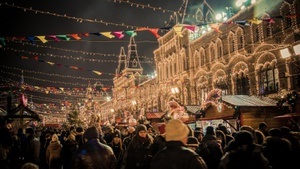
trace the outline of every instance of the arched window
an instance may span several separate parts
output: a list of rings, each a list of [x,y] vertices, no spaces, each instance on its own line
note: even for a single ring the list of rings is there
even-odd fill
[[[208,63],[209,61],[208,55],[206,53],[204,49],[203,49],[202,53],[204,58],[204,64]]]
[[[216,54],[216,58],[219,58],[223,56],[223,54],[222,41],[220,40],[218,40],[216,44],[216,50],[217,50]]]
[[[207,97],[208,93],[208,87],[205,86],[207,85],[201,85],[198,90],[199,92],[200,99],[199,97],[200,103],[201,103],[205,101]]]
[[[205,58],[205,53],[203,48],[201,48],[199,53],[201,54],[199,54],[200,60],[200,65],[202,66],[206,63]]]
[[[240,28],[237,33],[237,43],[238,49],[242,49],[244,46],[244,41],[243,32]]]
[[[292,27],[292,21],[291,17],[287,17],[291,15],[290,10],[290,6],[286,4],[281,8],[281,12],[283,16],[283,25],[284,29],[288,29],[288,28]]]
[[[274,67],[273,69],[270,64],[264,68],[261,68],[259,72],[259,84],[260,94],[264,95],[267,94],[276,93],[278,90],[279,84],[278,73],[278,69]]]
[[[230,53],[234,52],[234,44],[235,46],[233,35],[229,35],[228,41],[229,45],[229,49]]]
[[[210,47],[210,54],[211,60],[210,61],[216,60],[215,59],[215,45],[212,43]]]
[[[244,74],[243,72],[241,76],[237,75],[236,78],[236,82],[235,80],[236,86],[236,94],[239,95],[249,95],[249,81],[248,77],[244,75]]]
[[[300,89],[300,58],[296,56],[292,56],[292,60],[294,61],[289,64],[290,68],[290,73],[292,77],[291,76],[292,80],[292,89]]]
[[[229,86],[226,81],[225,79],[227,78],[224,77],[222,77],[218,79],[215,84],[215,88],[220,89],[222,90],[222,94],[229,94]]]
[[[255,27],[254,31],[255,29],[254,37],[254,41],[257,42],[259,41],[259,29],[260,28],[256,27]]]

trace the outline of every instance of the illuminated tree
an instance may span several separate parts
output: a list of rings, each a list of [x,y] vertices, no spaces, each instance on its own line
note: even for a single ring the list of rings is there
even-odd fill
[[[68,114],[67,119],[67,120],[71,126],[81,126],[85,123],[79,118],[79,112],[75,110],[74,111]]]

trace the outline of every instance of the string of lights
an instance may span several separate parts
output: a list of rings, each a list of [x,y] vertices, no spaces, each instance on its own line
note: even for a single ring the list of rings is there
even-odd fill
[[[63,75],[57,74],[51,74],[43,72],[30,70],[22,69],[15,67],[11,67],[3,65],[1,65],[1,67],[11,70],[23,71],[28,73],[29,74],[33,74],[31,73],[36,74],[45,75],[53,77],[67,78],[78,79],[89,81],[112,81],[112,79],[108,79],[94,78],[89,78],[78,76]]]
[[[71,85],[76,86],[86,86],[86,84],[75,83],[65,82],[59,81],[55,81],[44,79],[34,77],[28,76],[23,76],[25,78],[26,78],[38,81],[47,82],[57,84]],[[0,72],[6,74],[17,77],[21,78],[22,77],[22,75],[17,74],[1,70],[0,71]]]
[[[56,50],[63,51],[67,52],[80,53],[84,55],[96,56],[107,57],[119,57],[115,54],[99,53],[95,52],[91,52],[75,50],[60,48],[49,46],[34,44],[33,44],[29,42],[20,41],[12,40],[8,40],[8,42],[12,42],[35,47],[40,48],[46,48]],[[157,43],[157,41],[134,41],[137,43]],[[119,41],[88,41],[92,43],[95,42],[95,43],[102,42],[106,43],[107,42],[121,42]],[[154,59],[146,56],[139,56],[139,58],[152,60]]]
[[[14,3],[10,4],[6,2],[4,3],[0,3],[0,6],[4,5],[6,6],[15,8],[23,10],[24,12],[31,11],[29,12],[33,12],[36,14],[41,14],[52,15],[52,16],[64,18],[74,20],[80,23],[85,22],[96,23],[101,24],[105,24],[106,26],[110,25],[115,26],[119,26],[134,29],[141,27],[146,27],[144,26],[129,25],[122,23],[121,24],[119,23],[107,22],[102,20],[92,19],[81,18],[72,16],[69,16],[65,14],[60,14],[47,11],[43,11],[34,9],[31,7],[29,8],[16,5]]]

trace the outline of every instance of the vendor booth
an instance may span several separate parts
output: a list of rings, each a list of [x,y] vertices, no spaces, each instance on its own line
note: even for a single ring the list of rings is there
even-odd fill
[[[217,100],[208,102],[204,105],[204,109],[202,111],[202,116],[197,119],[198,123],[202,128],[206,128],[206,126],[211,125],[217,127],[220,123],[224,123],[231,131],[238,130],[240,126],[244,125],[248,125],[254,128],[258,127],[259,123],[266,122],[270,128],[275,127],[279,127],[284,125],[284,123],[273,118],[276,116],[282,115],[287,113],[288,108],[279,110],[276,105],[278,101],[265,97],[259,96],[237,95],[226,95],[221,97]]]

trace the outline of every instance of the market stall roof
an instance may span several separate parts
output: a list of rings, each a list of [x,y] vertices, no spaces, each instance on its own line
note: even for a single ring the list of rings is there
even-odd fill
[[[158,119],[162,118],[162,116],[166,113],[162,112],[149,112],[147,113],[146,114],[146,118],[149,119]]]
[[[6,116],[4,117],[8,119],[10,118],[13,119],[17,119],[34,120],[41,121],[41,120],[38,114],[33,111],[27,107],[26,108],[23,104],[19,104],[19,106],[13,109],[9,110]]]
[[[193,114],[196,114],[197,112],[197,111],[201,110],[200,106],[196,105],[189,105],[185,106],[187,110],[187,112],[189,112]]]
[[[227,103],[235,106],[256,107],[272,107],[276,106],[277,102],[276,100],[265,97],[257,96],[239,95],[224,95],[226,96],[222,96],[222,101],[226,102]]]
[[[0,116],[6,116],[7,114],[7,113],[4,109],[0,108]]]

